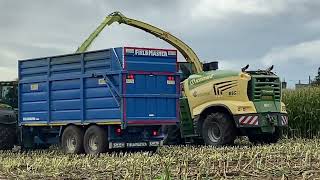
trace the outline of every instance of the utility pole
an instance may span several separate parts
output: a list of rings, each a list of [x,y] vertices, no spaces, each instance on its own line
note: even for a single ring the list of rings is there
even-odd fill
[[[311,83],[311,76],[309,74],[309,86]]]

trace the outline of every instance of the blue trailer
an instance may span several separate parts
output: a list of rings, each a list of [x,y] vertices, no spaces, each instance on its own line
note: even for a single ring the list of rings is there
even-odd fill
[[[19,115],[20,141],[23,148],[45,147],[60,143],[65,153],[82,153],[95,154],[107,151],[109,149],[147,147],[154,148],[162,145],[163,135],[160,129],[162,125],[176,124],[179,120],[179,113],[180,79],[177,67],[177,50],[128,47],[120,47],[89,52],[31,59],[19,61]]]

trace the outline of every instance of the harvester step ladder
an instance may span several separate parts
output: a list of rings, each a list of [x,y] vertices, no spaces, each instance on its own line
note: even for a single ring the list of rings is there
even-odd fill
[[[193,121],[191,117],[191,114],[187,98],[186,97],[182,97],[181,99],[180,97],[180,115],[181,121],[180,119],[181,136],[184,138],[194,136],[194,132]]]

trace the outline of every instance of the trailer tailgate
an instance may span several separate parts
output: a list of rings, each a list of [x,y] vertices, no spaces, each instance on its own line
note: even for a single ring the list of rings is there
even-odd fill
[[[127,72],[123,77],[124,110],[123,118],[127,124],[169,124],[178,122],[179,118],[179,110],[178,101],[180,93],[180,78],[177,72],[177,53],[175,50],[130,48],[124,48],[125,56],[125,68]]]

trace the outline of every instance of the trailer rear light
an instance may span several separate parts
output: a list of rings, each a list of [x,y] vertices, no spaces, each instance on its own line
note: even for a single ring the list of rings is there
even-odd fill
[[[128,79],[134,79],[134,75],[130,74],[132,75],[128,75],[127,78]]]
[[[122,133],[121,127],[117,127],[115,130],[116,135],[120,136]]]
[[[167,84],[175,84],[175,80],[173,76],[168,76],[167,80]]]
[[[153,136],[158,136],[159,134],[160,133],[156,130],[153,130],[152,133]]]
[[[130,74],[128,74],[126,78],[126,83],[134,83],[134,75]]]

